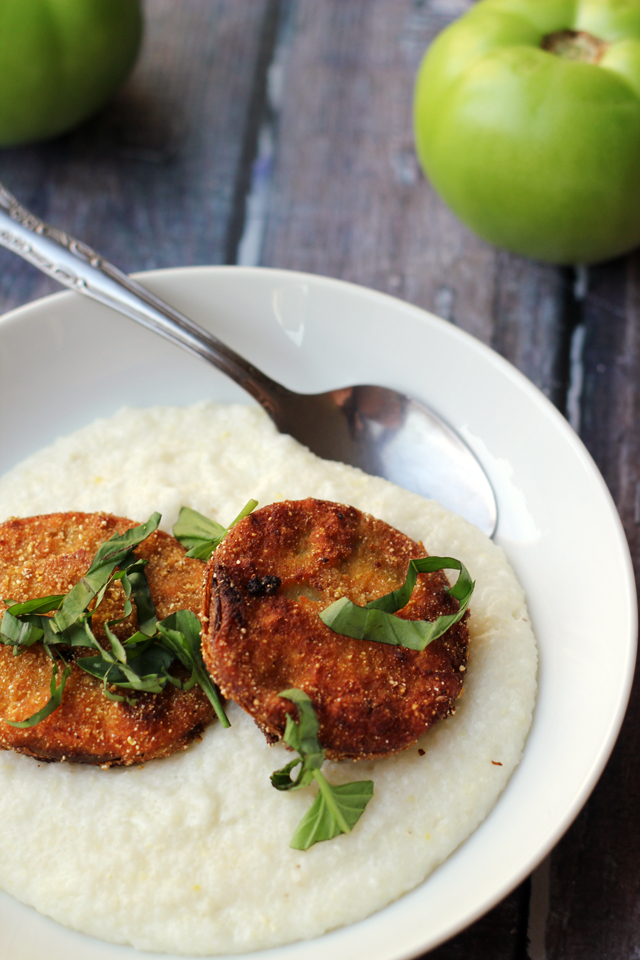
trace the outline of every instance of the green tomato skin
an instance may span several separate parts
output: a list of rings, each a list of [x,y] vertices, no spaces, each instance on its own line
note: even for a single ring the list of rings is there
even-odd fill
[[[135,61],[139,49],[142,31],[142,16],[140,0],[0,0],[0,146],[11,146],[53,137],[70,129],[88,117],[107,101],[124,79]]]
[[[467,225],[490,243],[532,258],[563,264],[599,262],[625,253],[640,243],[640,0],[483,0],[439,36],[425,56],[417,79],[414,116],[417,150],[421,164],[438,193]],[[586,30],[611,44],[597,65],[566,60],[540,48],[543,36],[561,29]]]

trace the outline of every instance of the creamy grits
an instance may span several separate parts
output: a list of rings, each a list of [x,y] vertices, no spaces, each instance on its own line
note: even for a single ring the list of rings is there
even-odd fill
[[[257,407],[203,405],[124,411],[85,428],[34,455],[0,479],[0,519],[66,510],[105,511],[143,522],[154,509],[163,513],[162,527],[169,532],[183,503],[227,525],[250,497],[265,505],[276,500],[314,497],[349,503],[386,521],[425,545],[428,552],[461,558],[477,581],[470,622],[470,659],[464,694],[454,715],[428,732],[417,746],[387,760],[325,764],[324,771],[333,783],[373,778],[375,794],[353,832],[302,852],[289,849],[289,839],[310,803],[314,787],[284,795],[270,787],[269,774],[292,758],[280,745],[269,747],[251,719],[230,704],[230,731],[216,723],[186,752],[136,768],[103,769],[63,763],[46,764],[9,752],[0,752],[0,853],[0,887],[63,924],[99,938],[148,950],[205,955],[255,950],[313,936],[363,918],[411,890],[468,837],[491,810],[520,759],[531,720],[536,690],[536,647],[522,590],[501,549],[468,523],[438,505],[346,466],[319,460],[290,438],[280,435]]]

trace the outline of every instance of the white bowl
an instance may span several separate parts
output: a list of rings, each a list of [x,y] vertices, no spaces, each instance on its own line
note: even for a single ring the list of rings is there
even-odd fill
[[[314,940],[266,952],[264,957],[292,960],[345,960],[364,955],[370,960],[397,960],[429,950],[467,925],[500,900],[537,865],[565,831],[591,791],[611,751],[627,702],[635,657],[636,627],[635,585],[626,541],[614,506],[600,474],[578,438],[546,398],[502,358],[450,324],[393,298],[339,281],[280,271],[225,266],[155,271],[139,279],[289,388],[313,392],[364,381],[401,389],[428,403],[456,429],[478,454],[497,493],[499,508],[498,542],[503,546],[525,589],[540,650],[539,697],[523,760],[490,816],[458,850],[415,891],[366,920]],[[241,390],[207,365],[107,309],[73,294],[59,294],[20,308],[0,319],[0,473],[55,438],[126,405],[185,404],[209,397],[222,402],[247,399]],[[66,930],[5,895],[0,895],[0,943],[3,960],[99,960],[136,958],[138,951],[102,943]]]

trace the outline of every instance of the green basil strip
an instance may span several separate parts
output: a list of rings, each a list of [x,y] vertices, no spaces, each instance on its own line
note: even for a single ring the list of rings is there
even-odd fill
[[[285,698],[296,704],[298,711],[298,722],[295,721],[291,715],[287,715],[287,725],[284,736],[285,743],[305,757],[307,764],[311,763],[318,768],[323,764],[325,757],[325,752],[320,743],[318,736],[319,726],[316,713],[307,694],[296,688],[291,688],[280,693],[280,697]]]
[[[227,532],[238,523],[252,512],[258,505],[258,500],[250,499],[245,505],[240,512],[229,525]]]
[[[123,641],[123,645],[126,649],[128,661],[131,661],[145,652],[152,647],[159,646],[157,633],[151,637],[146,636],[139,631]]]
[[[121,703],[125,701],[128,705],[133,706],[137,704],[137,699],[117,694],[108,688],[108,681],[106,676],[103,681],[103,694],[108,700]]]
[[[14,653],[19,653],[19,647],[28,647],[39,641],[47,642],[54,637],[51,618],[42,615],[59,608],[64,599],[64,595],[51,595],[46,597],[32,599],[23,603],[15,603],[9,600],[4,601],[8,606],[0,618],[0,642],[14,646]]]
[[[105,633],[111,646],[112,653],[116,660],[123,664],[127,664],[127,653],[124,646],[116,635],[111,631],[109,623],[105,622],[104,627]]]
[[[203,543],[215,540],[225,535],[226,529],[219,523],[184,505],[180,510],[178,518],[173,528],[173,534],[183,546],[190,549],[198,546]]]
[[[88,571],[66,596],[60,608],[53,616],[57,631],[62,632],[75,623],[96,596],[107,587],[113,571],[130,553],[133,548],[142,542],[157,529],[161,516],[158,512],[152,514],[146,523],[129,529],[122,534],[117,534],[100,546]]]
[[[295,703],[298,708],[298,722],[288,713],[283,739],[286,745],[300,754],[300,758],[291,762],[271,776],[272,785],[279,790],[291,790],[307,786],[312,782],[314,770],[319,769],[325,760],[325,752],[318,739],[318,720],[310,699],[306,693],[296,688],[289,688],[278,695]],[[295,780],[289,774],[299,764],[300,769]]]
[[[329,785],[323,775],[318,770],[315,777],[318,782],[319,790],[311,806],[298,825],[289,845],[294,849],[305,850],[317,842],[332,839],[342,833],[349,833],[358,821],[373,794],[374,785],[372,780],[363,780],[335,786]]]
[[[146,523],[130,528],[122,534],[116,534],[98,548],[87,574],[91,574],[108,564],[112,569],[117,565],[137,546],[150,536],[158,527],[161,517],[160,513],[154,511]]]
[[[17,722],[15,721],[5,720],[6,723],[17,728],[28,728],[36,725],[50,715],[60,706],[66,682],[71,672],[71,667],[67,665],[64,670],[59,684],[56,686],[56,679],[58,672],[58,665],[54,660],[50,688],[50,698],[43,708],[25,720]]]
[[[255,500],[249,500],[240,512],[227,528],[213,520],[188,507],[181,507],[176,523],[173,528],[173,534],[185,548],[189,548],[187,553],[188,557],[207,561],[231,528],[251,513],[259,503]]]
[[[7,605],[9,611],[14,617],[33,614],[44,614],[59,609],[66,595],[51,595],[41,598],[37,598],[21,603],[13,603],[7,600],[4,601]]]
[[[471,579],[465,566],[457,559],[445,557],[426,557],[410,560],[405,582],[400,588],[361,607],[344,597],[333,603],[319,614],[324,623],[336,633],[356,639],[385,643],[421,651],[434,640],[441,636],[463,617],[469,605],[475,584]],[[454,569],[459,571],[459,576],[454,586],[447,589],[448,594],[459,602],[459,609],[455,614],[440,616],[435,621],[405,620],[394,616],[395,611],[403,608],[409,600],[416,583],[418,574],[443,569]]]
[[[301,757],[297,757],[282,768],[272,773],[270,779],[273,787],[278,790],[285,791],[308,785],[312,779],[312,771],[304,782],[302,782],[303,774],[306,774],[305,766]],[[296,779],[292,778],[291,771],[298,766],[300,766],[300,770]]]
[[[133,689],[141,691],[161,692],[167,682],[164,672],[175,660],[174,655],[156,642],[147,650],[127,663],[110,662],[101,656],[82,658],[76,661],[77,665],[90,674],[100,679],[107,678],[108,683],[128,689]]]
[[[320,769],[325,758],[325,752],[318,739],[318,723],[315,711],[307,694],[296,688],[291,688],[278,695],[295,703],[298,708],[298,722],[288,715],[284,738],[284,742],[299,753],[299,757],[271,775],[272,785],[279,790],[294,790],[307,786],[315,780],[318,786],[318,792],[311,806],[296,828],[290,844],[293,849],[305,850],[317,842],[332,839],[339,834],[351,832],[372,796],[374,786],[372,781],[358,781],[336,786],[329,784]],[[299,764],[300,769],[295,780],[290,774]]]
[[[93,634],[89,624],[89,617],[85,613],[81,618],[62,633],[54,635],[55,639],[51,642],[68,645],[74,647],[94,647],[103,653],[102,648]]]
[[[116,663],[117,658],[111,653],[103,648],[93,632],[92,627],[91,618],[85,614],[79,622],[71,627],[69,632],[73,632],[77,630],[78,634],[73,645],[78,646],[92,647],[98,651],[101,657],[111,664]],[[84,644],[81,637],[81,628],[84,633]]]
[[[181,610],[158,622],[157,627],[165,645],[195,677],[198,683],[204,691],[213,707],[216,714],[223,727],[228,728],[230,724],[223,707],[217,691],[211,680],[202,660],[200,639],[201,626],[198,617],[189,610]]]
[[[123,559],[120,572],[113,575],[111,582],[119,580],[125,595],[124,613],[123,617],[116,621],[110,621],[111,625],[121,622],[131,614],[135,603],[139,631],[148,636],[154,635],[156,631],[157,618],[154,604],[145,571],[149,561],[141,558],[137,560],[132,552],[128,557]]]
[[[126,576],[130,586],[131,594],[136,610],[138,625],[138,631],[147,636],[151,636],[156,632],[157,622],[157,615],[147,579],[144,571],[147,561],[138,561],[135,565],[127,569]]]
[[[103,679],[107,676],[113,667],[116,666],[115,662],[110,662],[104,659],[100,656],[88,657],[80,658],[75,662],[78,667],[96,678]],[[122,676],[123,682],[125,679],[124,674]]]
[[[27,620],[18,620],[8,609],[4,613],[0,622],[0,641],[5,644],[9,645],[27,647],[42,639],[44,632],[37,624],[31,620],[37,620],[36,616]]]

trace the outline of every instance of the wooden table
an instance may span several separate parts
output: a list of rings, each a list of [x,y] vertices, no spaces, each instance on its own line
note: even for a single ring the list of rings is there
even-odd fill
[[[419,171],[410,130],[413,81],[422,53],[438,31],[470,5],[469,0],[146,0],[147,29],[143,53],[132,77],[111,105],[77,131],[49,144],[0,152],[0,180],[37,214],[87,241],[127,271],[195,264],[262,264],[340,277],[382,290],[439,314],[502,353],[535,383],[571,421],[596,460],[620,510],[635,561],[640,558],[640,498],[638,408],[640,401],[640,258],[637,254],[580,273],[531,262],[494,249],[476,238],[443,206]],[[478,923],[429,955],[436,960],[622,960],[640,955],[640,830],[637,825],[640,788],[640,695],[636,689],[620,739],[592,798],[545,865]],[[57,289],[42,275],[0,248],[0,312]]]

